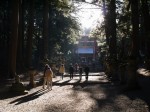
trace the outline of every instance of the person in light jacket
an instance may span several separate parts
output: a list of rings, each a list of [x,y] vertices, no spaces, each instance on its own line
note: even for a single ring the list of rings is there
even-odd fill
[[[62,77],[62,81],[64,76],[65,70],[64,63],[63,65],[62,63],[59,69],[59,72]]]
[[[45,65],[44,76],[43,89],[45,89],[45,85],[47,84],[47,89],[52,90],[52,84],[53,72],[48,64]]]
[[[80,79],[81,81],[82,77],[83,69],[81,65],[80,65],[79,69],[79,73]]]

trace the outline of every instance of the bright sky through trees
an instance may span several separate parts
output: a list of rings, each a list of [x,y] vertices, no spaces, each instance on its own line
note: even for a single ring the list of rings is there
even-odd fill
[[[98,21],[101,23],[103,21],[103,17],[102,13],[101,8],[95,5],[93,5],[86,3],[79,3],[81,4],[77,7],[80,9],[77,14],[76,16],[78,17],[79,22],[80,22],[83,29],[86,28],[91,28],[95,27]]]

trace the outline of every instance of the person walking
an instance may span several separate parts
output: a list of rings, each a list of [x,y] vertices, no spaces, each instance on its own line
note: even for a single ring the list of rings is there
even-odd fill
[[[59,72],[62,77],[62,81],[64,76],[65,70],[64,63],[63,65],[62,63],[59,69]]]
[[[79,71],[80,81],[82,78],[83,69],[82,66],[79,67]]]
[[[53,72],[48,64],[45,65],[44,76],[43,89],[45,89],[45,85],[47,84],[47,89],[51,89],[52,91],[52,84]]]
[[[86,65],[84,69],[85,75],[86,80],[88,80],[89,71],[90,71],[89,67]]]
[[[74,69],[72,64],[71,63],[69,69],[70,79],[74,79],[73,78]]]
[[[76,74],[78,71],[78,67],[79,69],[78,63],[75,63],[75,67],[74,65],[75,69]]]

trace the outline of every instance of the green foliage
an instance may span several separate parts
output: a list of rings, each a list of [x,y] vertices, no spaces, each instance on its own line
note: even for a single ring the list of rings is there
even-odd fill
[[[130,39],[127,39],[130,37],[131,31],[131,12],[126,10],[127,3],[119,0],[116,0],[116,22],[117,26],[116,28],[117,36],[116,34],[117,40],[117,51],[118,55],[121,49],[122,49],[121,47],[122,43],[122,39],[123,37],[127,38],[126,41]],[[106,7],[105,5],[106,11],[106,16],[104,21],[100,24],[98,24],[96,28],[92,30],[91,35],[91,36],[96,38],[99,39],[99,44],[100,42],[99,46],[101,47],[101,52],[105,52],[106,54],[109,53],[110,35],[110,30],[112,29],[109,29],[110,25],[111,25],[110,22],[112,18],[111,15],[110,11],[110,7],[109,2],[111,1],[106,1]],[[130,45],[128,45],[126,44],[125,51],[127,51],[127,50],[129,46]],[[108,44],[106,41],[108,37]],[[129,40],[128,44],[131,42]],[[128,52],[125,53],[128,54]]]
[[[63,58],[67,56],[69,51],[72,51],[73,42],[74,44],[78,35],[79,30],[79,25],[76,19],[72,15],[71,17],[71,13],[75,10],[73,4],[70,4],[69,0],[48,0],[49,4],[49,29],[48,31],[49,35],[48,39],[49,43],[48,54],[48,59],[54,61],[59,59],[60,57],[59,58],[60,51],[63,55]],[[34,23],[33,40],[32,49],[33,47],[32,54],[32,60],[34,64],[32,65],[38,65],[38,61],[40,63],[42,59],[44,42],[43,33],[43,21],[44,1],[42,0],[35,0],[34,3]],[[0,23],[0,50],[3,55],[4,53],[4,56],[0,56],[0,59],[3,60],[2,66],[7,63],[8,63],[8,59],[7,58],[9,49],[8,49],[10,37],[10,25],[11,16],[10,18],[11,8],[11,1],[7,0],[1,0],[0,3],[0,16],[1,14]],[[23,27],[22,25],[23,30],[22,37],[18,37],[23,39],[22,40],[22,59],[25,59],[26,55],[26,51],[29,49],[26,49],[27,44],[28,32],[28,28],[29,24],[28,20],[30,15],[29,14],[29,6],[30,0],[23,0],[23,4],[21,5],[23,16],[22,15]],[[20,62],[18,62],[18,65],[20,65]],[[27,60],[23,60],[22,63],[25,61]]]
[[[48,22],[49,28],[48,32],[49,34],[48,39],[49,45],[48,52],[48,57],[50,61],[54,61],[64,57],[70,58],[72,54],[73,45],[79,35],[80,26],[76,18],[71,15],[72,12],[75,11],[75,5],[71,4],[69,0],[48,0],[49,2],[49,24]],[[1,54],[0,59],[3,65],[7,63],[8,63],[8,56],[10,36],[10,25],[11,16],[10,18],[11,10],[11,1],[7,0],[1,0],[0,3],[0,16],[1,14],[0,23],[0,51],[3,56]],[[34,17],[34,26],[33,45],[32,58],[34,62],[38,62],[40,61],[43,54],[43,48],[44,44],[43,39],[44,41],[43,34],[43,16],[44,4],[43,0],[35,0]],[[126,37],[130,37],[132,28],[131,21],[131,14],[130,9],[128,12],[127,9],[128,3],[125,1],[116,0],[116,17],[117,29],[116,27],[117,35],[117,41],[118,53],[120,52],[121,46],[122,45],[121,41],[123,37],[128,38]],[[91,33],[91,37],[97,38],[99,42],[100,50],[102,52],[106,52],[110,51],[108,49],[109,43],[107,43],[107,39],[106,36],[108,36],[109,41],[112,35],[110,34],[111,30],[109,28],[112,23],[110,22],[112,18],[110,2],[112,0],[107,0],[105,1],[106,13],[105,21],[97,26]],[[22,16],[23,26],[22,25],[24,33],[23,31],[22,42],[23,40],[22,46],[22,50],[23,52],[22,54],[23,60],[25,56],[26,58],[26,51],[29,49],[26,49],[27,38],[28,28],[29,22],[28,24],[29,14],[29,4],[30,0],[23,0],[22,8],[23,18]],[[145,30],[143,23],[140,23],[140,29],[138,30]],[[131,40],[127,39],[126,38],[126,43],[131,43]],[[147,45],[149,44],[145,42],[149,39],[142,42]],[[148,50],[149,46],[143,47],[144,50],[147,47]],[[143,21],[142,14],[140,19]],[[108,28],[107,32],[105,28]],[[102,4],[98,5],[101,6]],[[142,2],[139,3],[142,4]]]
[[[59,55],[61,52],[65,58],[67,54],[67,52],[72,50],[71,47],[75,43],[76,39],[78,36],[79,29],[79,25],[76,19],[72,15],[71,17],[71,13],[74,9],[73,10],[74,6],[72,5],[73,4],[69,5],[67,0],[66,1],[58,0],[52,0],[54,1],[50,1],[50,19],[49,24],[50,28],[49,33],[49,44],[52,46],[49,46],[50,53],[49,54],[50,58],[54,60],[56,58],[57,58],[56,60],[60,58]]]

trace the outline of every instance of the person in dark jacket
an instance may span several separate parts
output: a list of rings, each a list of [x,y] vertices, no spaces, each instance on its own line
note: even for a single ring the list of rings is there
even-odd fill
[[[75,69],[76,74],[78,71],[78,69],[79,67],[77,62],[74,67]]]
[[[85,75],[86,80],[88,80],[89,71],[90,71],[89,67],[86,65],[84,69]]]
[[[74,69],[71,63],[69,69],[70,79],[74,79],[73,78]]]

